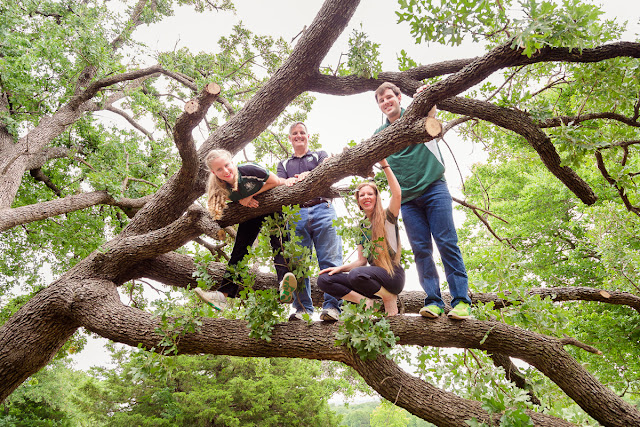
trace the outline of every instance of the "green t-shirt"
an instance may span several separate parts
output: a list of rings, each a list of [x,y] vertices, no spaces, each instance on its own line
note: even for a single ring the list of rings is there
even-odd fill
[[[263,167],[254,163],[247,163],[238,166],[238,187],[237,191],[232,191],[229,196],[230,201],[236,202],[246,197],[253,195],[259,191],[267,180],[270,174],[270,171]],[[231,187],[227,183],[229,190]]]
[[[438,180],[444,180],[444,174],[445,168],[443,159],[435,139],[427,143],[420,143],[409,146],[387,157],[387,160],[398,180],[402,191],[402,198],[401,203],[405,203],[422,195],[426,190],[429,185]],[[391,124],[387,119],[385,123],[375,131],[375,135],[380,132]],[[406,110],[401,109],[401,117]]]

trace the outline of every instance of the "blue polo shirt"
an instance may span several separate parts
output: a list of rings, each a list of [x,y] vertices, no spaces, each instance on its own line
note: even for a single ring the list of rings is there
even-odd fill
[[[291,177],[295,177],[295,175],[310,171],[317,167],[323,161],[328,158],[328,154],[324,151],[307,151],[307,153],[301,157],[297,157],[294,155],[287,159],[279,162],[277,169],[277,176],[286,179]]]

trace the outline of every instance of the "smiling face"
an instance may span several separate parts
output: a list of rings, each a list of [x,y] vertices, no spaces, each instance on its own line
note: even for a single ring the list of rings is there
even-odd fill
[[[378,105],[380,109],[387,117],[391,123],[392,123],[400,117],[401,111],[401,107],[400,103],[401,99],[401,95],[396,95],[392,89],[386,89],[383,93],[377,96]]]
[[[289,135],[289,140],[292,145],[294,152],[297,157],[300,157],[306,154],[308,150],[308,136],[306,128],[304,124],[299,123],[291,128]]]
[[[377,193],[376,189],[369,185],[365,185],[360,188],[356,194],[358,205],[363,211],[367,217],[370,217],[375,208],[377,200]]]
[[[228,183],[232,186],[237,178],[237,168],[233,162],[229,157],[225,156],[221,156],[214,159],[209,162],[209,167],[212,173],[214,173],[217,178]]]

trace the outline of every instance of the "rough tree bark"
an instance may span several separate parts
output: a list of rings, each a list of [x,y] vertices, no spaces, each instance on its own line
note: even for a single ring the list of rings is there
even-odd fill
[[[585,50],[544,49],[529,59],[505,43],[481,57],[423,66],[401,73],[381,73],[377,79],[320,75],[319,65],[357,8],[358,0],[327,0],[298,42],[288,60],[235,116],[211,134],[197,151],[191,134],[221,92],[214,81],[191,101],[175,126],[173,135],[182,163],[179,171],[154,194],[139,200],[115,200],[105,192],[87,193],[14,209],[10,207],[25,172],[63,154],[52,151],[48,144],[70,124],[88,112],[111,108],[112,101],[100,108],[93,99],[102,90],[122,81],[136,87],[142,78],[159,74],[177,77],[157,66],[95,80],[95,70],[88,68],[80,75],[76,95],[50,117],[44,118],[20,140],[14,141],[0,128],[0,231],[33,221],[100,204],[118,205],[133,217],[125,230],[32,298],[0,328],[0,401],[46,364],[80,326],[117,342],[161,350],[158,320],[144,311],[121,304],[116,288],[126,281],[138,278],[151,278],[170,286],[185,287],[192,284],[193,259],[171,252],[202,235],[214,236],[220,228],[325,193],[328,184],[354,174],[366,176],[375,162],[405,146],[433,138],[425,132],[425,116],[432,106],[485,120],[520,134],[535,149],[548,169],[587,205],[597,200],[594,191],[571,169],[563,165],[551,141],[527,114],[456,96],[502,68],[547,61],[592,62],[622,56],[640,58],[640,43],[621,43]],[[290,188],[280,187],[259,196],[260,208],[251,210],[234,203],[217,223],[193,201],[202,195],[207,172],[202,163],[204,155],[214,147],[237,152],[262,132],[301,92],[312,91],[342,95],[371,91],[385,80],[396,82],[406,94],[412,95],[423,78],[449,75],[417,97],[403,118],[379,134],[321,164],[301,184]],[[250,339],[245,321],[205,318],[201,330],[183,336],[177,350],[184,355],[202,353],[264,357],[297,357],[340,361],[356,369],[375,390],[392,402],[437,425],[458,426],[471,417],[496,424],[499,414],[491,418],[478,402],[466,400],[403,372],[395,363],[381,357],[372,362],[363,362],[344,348],[335,346],[333,337],[339,325],[301,322],[278,325],[270,343]],[[518,358],[538,368],[602,425],[618,426],[640,425],[640,413],[593,377],[562,348],[567,342],[495,322],[438,320],[429,322],[418,316],[400,316],[389,321],[401,344],[477,349],[500,356],[504,366],[506,356]],[[576,299],[627,305],[640,311],[640,299],[628,294],[571,288],[554,290],[552,296],[557,301]],[[407,312],[417,313],[424,296],[417,292],[401,295]],[[570,425],[566,421],[530,411],[536,426]],[[257,287],[276,287],[273,275],[258,275]],[[474,300],[504,302],[495,295],[476,294]],[[140,1],[130,20],[136,26],[144,0]],[[223,265],[210,265],[213,276],[220,275]],[[6,110],[6,97],[0,97],[0,110]],[[546,294],[548,290],[532,290],[532,294]],[[314,289],[315,303],[321,299]],[[111,45],[117,50],[120,38]]]

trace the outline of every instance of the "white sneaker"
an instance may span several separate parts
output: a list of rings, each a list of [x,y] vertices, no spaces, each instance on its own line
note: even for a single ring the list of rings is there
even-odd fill
[[[304,313],[302,312],[295,312],[291,314],[288,319],[289,321],[293,321],[304,320],[302,316],[303,316]]]
[[[223,311],[226,307],[226,298],[224,294],[218,291],[205,291],[198,287],[193,290],[199,298],[213,308],[219,311]]]
[[[330,308],[323,310],[320,316],[320,319],[324,321],[338,321],[339,319],[340,314],[338,310],[334,308]]]

